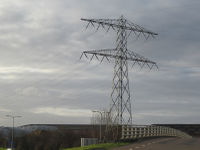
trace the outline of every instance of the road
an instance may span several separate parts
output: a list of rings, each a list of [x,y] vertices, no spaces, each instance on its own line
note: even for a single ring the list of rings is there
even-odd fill
[[[111,149],[114,150],[200,150],[200,138],[183,139],[179,138],[163,138],[159,139],[153,139],[140,142],[135,143],[125,146],[117,148]]]

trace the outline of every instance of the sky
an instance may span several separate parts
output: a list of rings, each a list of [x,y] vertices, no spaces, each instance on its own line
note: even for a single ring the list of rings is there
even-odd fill
[[[160,70],[153,70],[133,68],[129,67],[129,74],[133,119],[133,124],[177,123],[200,123],[200,49],[200,14],[200,0],[194,0],[92,0],[4,0],[0,0],[0,126],[11,126],[11,119],[5,117],[5,115],[19,115],[23,117],[17,118],[15,122],[17,126],[26,124],[51,123],[63,124],[80,123],[90,123],[90,119],[92,115],[92,110],[104,110],[109,108],[111,90],[114,64],[105,62],[101,64],[96,61],[79,60],[82,51],[116,47],[116,33],[111,31],[107,33],[103,30],[96,31],[91,27],[85,30],[86,24],[79,18],[118,18],[122,15],[131,21],[159,34],[155,39],[146,40],[143,38],[136,39],[133,35],[128,39],[128,49],[157,62]]]

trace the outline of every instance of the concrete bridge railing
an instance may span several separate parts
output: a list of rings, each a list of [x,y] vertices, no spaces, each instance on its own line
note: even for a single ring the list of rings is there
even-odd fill
[[[168,127],[161,126],[147,125],[144,126],[140,125],[134,125],[130,126],[122,126],[122,135],[121,139],[124,140],[128,140],[141,138],[148,137],[166,137],[164,136],[170,137],[168,136],[176,137],[187,138],[191,138],[191,136],[179,130]]]

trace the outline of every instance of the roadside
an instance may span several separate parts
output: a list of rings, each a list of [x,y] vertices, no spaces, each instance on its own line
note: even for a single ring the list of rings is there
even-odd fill
[[[130,144],[131,143],[105,143],[101,144],[98,144],[92,145],[81,147],[70,148],[64,149],[62,150],[108,150],[115,147],[118,147]]]
[[[133,142],[127,145],[119,147],[112,148],[109,150],[126,150],[137,149],[147,147],[153,144],[159,143],[160,142],[164,142],[174,140],[174,138],[170,137],[162,137],[160,138],[153,138],[141,139],[136,142]]]
[[[147,141],[146,141],[138,143],[139,142],[135,143],[129,145],[116,148],[110,149],[113,150],[147,150],[181,150],[199,150],[200,140],[200,138],[177,138],[175,137],[173,138],[158,139]]]
[[[130,145],[138,145],[143,143],[154,142],[155,140],[159,141],[157,140],[160,139],[158,140],[165,139],[167,138],[151,138],[153,137],[149,138],[140,139],[130,142],[113,143],[108,143],[98,144],[81,147],[77,147],[64,149],[61,150],[114,150],[118,149],[122,147],[128,147]],[[169,137],[168,139],[170,139]]]

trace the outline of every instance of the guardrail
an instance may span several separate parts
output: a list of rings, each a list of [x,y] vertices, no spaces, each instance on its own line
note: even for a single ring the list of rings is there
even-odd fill
[[[132,126],[122,126],[122,136],[121,138],[122,140],[135,139],[147,137],[163,137],[165,136],[170,137],[168,136],[176,137],[187,138],[191,138],[191,136],[179,130],[168,127],[159,126],[149,125],[141,126],[143,125],[134,125]]]

